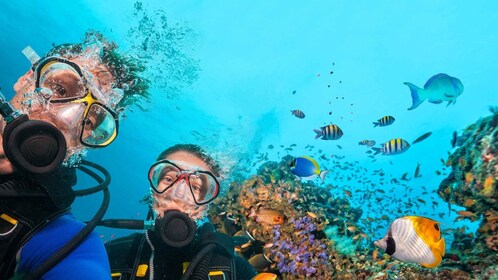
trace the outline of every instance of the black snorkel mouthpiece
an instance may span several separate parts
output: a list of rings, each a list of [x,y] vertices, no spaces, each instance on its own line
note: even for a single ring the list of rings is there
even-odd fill
[[[64,136],[58,128],[48,122],[37,120],[29,120],[27,115],[21,113],[8,102],[0,91],[0,113],[4,118],[6,125],[3,132],[3,146],[5,154],[9,160],[19,171],[39,175],[44,175],[52,173],[58,169],[62,163],[66,155],[67,146]]]
[[[197,228],[195,222],[186,214],[180,211],[176,210],[170,210],[165,212],[163,217],[156,219],[155,226],[154,230],[156,235],[167,245],[172,247],[179,248],[189,245],[195,237]]]

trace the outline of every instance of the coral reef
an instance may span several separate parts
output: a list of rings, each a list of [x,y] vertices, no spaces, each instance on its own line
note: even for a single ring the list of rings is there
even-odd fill
[[[457,141],[460,145],[448,158],[446,165],[451,166],[452,170],[448,177],[440,184],[438,192],[441,197],[450,204],[455,204],[466,208],[466,211],[459,211],[457,219],[469,219],[473,221],[480,220],[478,232],[474,240],[473,251],[477,256],[494,255],[497,260],[498,244],[498,124],[498,113],[494,112],[491,116],[479,120],[465,129]]]
[[[290,173],[289,167],[292,157],[286,155],[280,163],[272,162],[267,162],[259,168],[257,175],[241,182],[233,182],[227,195],[216,200],[211,207],[210,218],[224,233],[231,234],[241,229],[245,230],[255,238],[255,242],[239,251],[240,254],[249,259],[253,255],[262,253],[269,258],[272,262],[265,270],[277,272],[285,278],[291,279],[308,278],[330,279],[341,271],[347,269],[348,264],[352,265],[352,261],[347,254],[354,255],[365,243],[366,234],[363,233],[357,223],[362,213],[360,209],[352,208],[346,198],[334,198],[328,190],[333,186],[321,187],[311,182],[302,182]],[[284,223],[274,224],[263,223],[247,215],[253,207],[260,209],[270,209],[285,216],[288,220]],[[226,221],[232,221],[232,225],[228,226]]]
[[[418,264],[404,263],[393,259],[374,248],[371,239],[359,222],[363,211],[351,206],[347,197],[336,197],[329,192],[334,186],[319,186],[313,183],[298,180],[290,172],[289,165],[293,158],[287,155],[279,162],[266,162],[258,170],[257,174],[248,179],[232,182],[227,194],[215,200],[210,208],[209,219],[224,233],[237,236],[248,236],[252,239],[244,244],[236,246],[236,252],[248,260],[259,271],[267,271],[275,273],[282,279],[496,279],[497,266],[489,262],[493,260],[492,254],[486,255],[488,259],[479,261],[466,255],[474,248],[473,235],[455,231],[455,238],[460,241],[459,247],[450,252],[440,266],[434,269],[423,268]],[[285,219],[275,218],[285,215]],[[495,242],[496,238],[488,241]],[[484,262],[488,267],[482,266]]]

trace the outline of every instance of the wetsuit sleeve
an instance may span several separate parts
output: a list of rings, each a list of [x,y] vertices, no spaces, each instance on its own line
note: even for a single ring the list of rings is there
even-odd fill
[[[106,252],[102,241],[96,233],[92,232],[81,244],[64,259],[44,275],[41,279],[48,280],[65,279],[80,280],[96,279],[94,280],[110,279],[110,269]],[[16,275],[23,275],[33,270],[43,263],[46,259],[63,246],[82,229],[86,225],[79,221],[71,214],[67,214],[57,218],[36,234],[31,239],[21,250]]]
[[[235,256],[236,275],[236,279],[250,279],[256,275],[256,272],[254,268],[250,265],[248,261],[239,256]]]

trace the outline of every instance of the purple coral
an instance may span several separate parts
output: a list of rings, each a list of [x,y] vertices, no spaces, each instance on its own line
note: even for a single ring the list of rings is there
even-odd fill
[[[323,250],[327,247],[321,240],[317,240],[312,232],[316,231],[316,226],[310,218],[306,216],[293,220],[295,234],[291,235],[282,235],[280,231],[280,227],[274,227],[273,231],[274,237],[274,243],[280,245],[274,250],[275,259],[277,262],[277,267],[281,273],[295,275],[304,275],[308,277],[314,276],[317,272],[317,267],[326,264],[328,259],[328,253]]]

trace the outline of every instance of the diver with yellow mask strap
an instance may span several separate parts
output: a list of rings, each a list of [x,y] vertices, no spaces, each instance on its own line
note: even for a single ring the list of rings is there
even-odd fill
[[[10,102],[0,98],[0,112],[4,118],[0,121],[0,176],[0,279],[64,279],[71,275],[71,279],[109,279],[109,266],[103,243],[93,229],[106,211],[109,201],[108,187],[111,178],[106,170],[100,166],[83,160],[86,148],[106,147],[116,138],[118,131],[118,115],[114,112],[123,110],[122,102],[133,94],[137,87],[127,85],[145,82],[137,78],[138,72],[123,72],[118,76],[114,67],[123,67],[136,61],[122,59],[110,62],[118,55],[115,44],[107,41],[100,33],[88,33],[84,43],[56,47],[42,60],[30,48],[25,51],[33,66],[14,86],[15,94]],[[91,194],[104,190],[104,202],[93,219],[86,225],[75,218],[70,211],[70,207],[76,196]],[[76,180],[76,167],[98,182],[96,186],[85,190],[73,190]],[[143,84],[139,85],[143,89],[148,87]],[[100,175],[91,169],[99,171]]]

